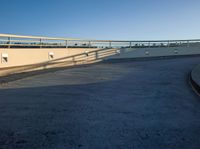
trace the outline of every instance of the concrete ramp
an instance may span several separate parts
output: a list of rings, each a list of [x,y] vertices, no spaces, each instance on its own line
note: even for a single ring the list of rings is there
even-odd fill
[[[26,78],[6,84],[0,89],[0,148],[11,148],[30,149],[41,148],[45,149],[64,148],[71,149],[76,148],[91,149],[100,148],[120,148],[124,149],[135,148],[144,149],[148,148],[159,149],[169,149],[173,148],[180,149],[197,149],[200,145],[200,102],[199,98],[192,90],[188,82],[188,75],[194,66],[200,63],[200,57],[183,57],[185,58],[149,60],[147,61],[106,62],[90,65],[84,67],[62,70],[38,75]]]

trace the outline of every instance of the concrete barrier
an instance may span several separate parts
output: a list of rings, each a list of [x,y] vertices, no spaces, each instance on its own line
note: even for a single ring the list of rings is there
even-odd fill
[[[200,96],[200,65],[199,65],[195,67],[190,74],[190,81],[193,88]]]
[[[167,47],[131,48],[106,48],[102,49],[98,48],[20,48],[22,49],[16,48],[10,48],[0,49],[1,58],[0,69],[0,76],[3,76],[15,73],[17,73],[45,69],[70,66],[88,64],[98,62],[104,60],[122,59],[147,58],[158,57],[175,56],[192,55],[196,55],[200,54],[200,45],[186,47]]]
[[[102,49],[90,48],[86,49],[86,48],[79,49],[75,48],[67,49],[69,48],[65,48],[63,49],[0,49],[1,53],[0,74],[0,76],[11,75],[9,74],[18,73],[46,69],[53,68],[70,66],[88,64],[97,62],[102,60],[106,57],[117,54],[115,49]],[[5,56],[6,60],[5,60],[3,56]]]
[[[126,48],[120,49],[120,54],[112,56],[113,57],[109,57],[106,59],[117,59],[134,58],[140,58],[157,57],[174,56],[191,55],[195,55],[200,54],[200,46],[196,45],[198,46],[182,47],[165,47],[147,48]]]

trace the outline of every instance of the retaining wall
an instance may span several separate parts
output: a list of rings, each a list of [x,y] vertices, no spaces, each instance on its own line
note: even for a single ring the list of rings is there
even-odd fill
[[[77,65],[93,63],[104,60],[115,59],[139,58],[155,57],[170,56],[192,55],[196,55],[200,54],[200,46],[191,46],[189,47],[158,47],[152,48],[154,47],[146,48],[123,48],[119,49],[115,48],[106,49],[90,48],[54,48],[56,49],[50,48],[42,48],[34,49],[36,48],[31,49],[31,48],[27,49],[23,48],[19,49],[12,48],[8,49],[0,49],[1,58],[0,67],[0,76],[27,71],[31,71],[40,69],[44,69],[58,67]],[[7,61],[5,60],[7,56]]]
[[[12,48],[10,49],[0,49],[1,58],[0,67],[0,76],[4,76],[10,74],[28,71],[38,70],[57,67],[60,67],[76,65],[87,64],[97,62],[104,59],[106,57],[117,54],[116,53],[116,49],[107,49],[85,48],[68,48],[60,49],[62,48],[53,49],[51,48],[47,49],[41,48],[43,49],[16,49]]]
[[[193,55],[200,54],[200,46],[193,46],[189,47],[165,47],[147,48],[128,48],[120,49],[120,53],[121,54],[110,57],[107,58],[109,59],[117,59],[134,58],[153,57],[170,56],[174,56],[189,55]]]

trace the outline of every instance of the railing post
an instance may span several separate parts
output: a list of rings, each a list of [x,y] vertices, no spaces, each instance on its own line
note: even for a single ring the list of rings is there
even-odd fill
[[[40,43],[39,47],[42,48],[42,39],[40,39]]]
[[[95,58],[97,61],[98,57],[98,51],[96,51],[95,54]]]
[[[190,47],[190,43],[191,42],[187,41],[187,47]]]
[[[91,41],[89,41],[89,48],[91,48]]]
[[[65,43],[66,41],[66,48],[68,48],[68,41],[66,39]]]
[[[11,37],[8,37],[8,48],[10,48],[11,42]]]
[[[132,42],[130,42],[130,49],[132,46]]]
[[[109,43],[109,48],[113,47],[112,46],[111,40]]]

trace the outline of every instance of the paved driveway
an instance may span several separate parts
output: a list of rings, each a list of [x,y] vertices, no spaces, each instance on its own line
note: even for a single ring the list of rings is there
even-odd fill
[[[200,64],[200,57],[188,57],[186,58],[178,58],[158,60],[137,61],[133,61],[109,63],[102,63],[85,67],[69,69],[35,76],[12,82],[8,84],[0,89],[0,148],[11,149],[15,148],[24,149],[74,149],[78,148],[89,149],[164,149],[177,149],[199,149],[200,145],[200,98],[192,90],[188,82],[188,74],[196,64]]]

